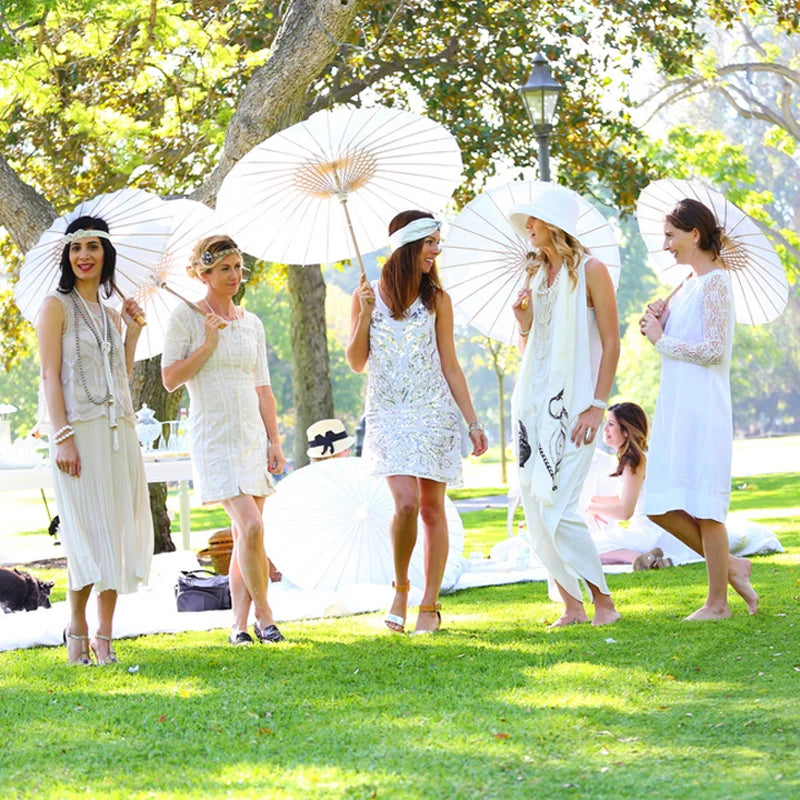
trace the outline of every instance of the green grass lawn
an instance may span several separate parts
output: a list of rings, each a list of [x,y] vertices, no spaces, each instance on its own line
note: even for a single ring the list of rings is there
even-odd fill
[[[545,625],[560,613],[541,582],[470,590],[443,598],[444,631],[432,637],[390,635],[378,614],[281,624],[287,644],[236,649],[225,645],[226,631],[149,636],[117,643],[124,666],[67,669],[62,647],[0,653],[0,723],[6,734],[0,765],[2,796],[62,798],[535,798],[720,800],[726,798],[797,798],[800,794],[798,761],[800,682],[800,503],[797,474],[738,479],[732,505],[776,529],[788,552],[754,559],[754,586],[763,598],[758,616],[749,617],[740,598],[732,596],[733,619],[715,623],[684,623],[681,618],[701,604],[707,583],[703,564],[608,577],[623,620],[599,630],[586,625],[548,632]],[[464,514],[468,553],[505,536],[505,510]]]

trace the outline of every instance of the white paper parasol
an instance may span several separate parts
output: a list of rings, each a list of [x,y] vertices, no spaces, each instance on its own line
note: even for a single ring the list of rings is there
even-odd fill
[[[275,262],[301,265],[327,263],[356,256],[361,264],[360,252],[370,252],[386,246],[388,223],[398,212],[412,208],[436,212],[444,207],[460,180],[462,164],[459,149],[453,136],[443,127],[423,117],[398,109],[379,106],[367,109],[323,111],[270,137],[243,157],[225,177],[217,198],[217,214],[235,240],[252,256]]]
[[[700,201],[713,211],[726,236],[721,255],[731,277],[737,322],[748,324],[761,324],[776,319],[787,305],[789,289],[785,271],[771,243],[753,220],[720,193],[695,180],[662,179],[651,183],[639,194],[636,213],[639,229],[647,247],[652,265],[659,277],[669,285],[677,285],[686,277],[689,270],[686,265],[678,265],[668,251],[663,250],[665,217],[681,199],[690,198]]]
[[[348,585],[370,583],[390,586],[394,576],[390,528],[394,508],[393,501],[385,480],[363,476],[360,458],[333,458],[309,465],[292,473],[278,484],[277,491],[266,500],[264,508],[265,543],[268,556],[288,580],[306,590],[337,590]],[[464,539],[463,524],[452,501],[445,499],[450,545],[444,585],[452,585],[460,574]],[[409,568],[410,583],[419,589],[425,585],[422,549],[423,533],[420,519],[418,539]]]
[[[140,282],[136,276],[153,269],[159,262],[164,252],[169,234],[169,216],[164,203],[160,198],[142,190],[123,189],[83,202],[68,214],[56,219],[31,250],[26,254],[15,289],[15,302],[25,318],[35,323],[43,298],[57,287],[60,275],[60,260],[65,244],[64,237],[66,229],[71,222],[81,216],[100,217],[107,223],[112,242],[117,252],[115,284],[125,296],[134,293]]]
[[[516,204],[531,202],[541,191],[552,188],[554,184],[538,181],[520,181],[508,183],[485,191],[469,202],[446,228],[440,274],[460,318],[493,339],[509,344],[517,342],[518,328],[511,307],[526,280],[531,248],[530,242],[513,229],[507,218],[510,209]],[[579,203],[578,240],[597,258],[607,265],[615,288],[618,284],[621,265],[618,243],[612,226],[595,207],[576,193],[571,192]]]
[[[139,285],[133,295],[142,307],[148,324],[142,329],[135,355],[136,360],[149,358],[162,352],[169,318],[176,305],[182,302],[180,298],[160,286],[162,282],[189,301],[196,302],[203,298],[206,292],[205,284],[187,275],[186,268],[190,261],[193,248],[200,238],[222,231],[216,223],[215,213],[204,204],[187,199],[168,200],[164,204],[169,214],[170,234],[163,256],[155,267],[138,273],[134,277]]]

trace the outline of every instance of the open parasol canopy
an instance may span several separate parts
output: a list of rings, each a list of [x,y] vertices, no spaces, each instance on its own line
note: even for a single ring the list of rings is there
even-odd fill
[[[186,271],[195,244],[203,237],[220,231],[214,212],[204,204],[187,199],[164,201],[169,217],[170,233],[163,255],[153,268],[135,272],[131,277],[138,285],[133,295],[143,309],[148,324],[142,329],[134,359],[141,360],[160,354],[163,350],[169,317],[176,305],[182,302],[180,298],[163,287],[163,283],[187,300],[197,302],[205,296],[206,288],[202,282],[189,276]]]
[[[677,285],[686,277],[688,269],[686,265],[677,264],[671,254],[663,249],[665,217],[680,199],[691,198],[700,201],[713,211],[725,234],[721,257],[730,274],[737,322],[748,324],[762,324],[776,319],[787,305],[789,289],[785,271],[774,248],[762,231],[750,217],[720,193],[695,180],[663,179],[650,183],[638,197],[636,213],[639,229],[647,247],[652,266],[661,279],[669,285]]]
[[[390,526],[394,510],[392,497],[384,480],[364,476],[359,458],[330,458],[299,469],[280,482],[275,493],[266,500],[263,513],[266,550],[276,567],[293,583],[305,590],[337,590],[348,585],[369,583],[390,586],[394,576]],[[464,539],[463,525],[454,504],[446,498],[446,511],[450,545],[444,585],[452,585],[460,574]],[[410,564],[409,577],[413,587],[424,587],[424,571],[422,549],[423,531],[420,519],[418,540]]]
[[[388,222],[401,210],[420,209],[435,212],[443,208],[460,180],[462,164],[456,140],[444,127],[424,117],[399,109],[378,106],[366,109],[340,109],[318,112],[308,119],[275,134],[245,155],[225,177],[217,197],[217,212],[226,229],[245,251],[258,258],[275,262],[302,265],[324,263],[357,257],[361,266],[361,252],[371,252],[386,246]]]
[[[82,216],[100,217],[108,224],[110,239],[117,252],[115,282],[120,291],[127,296],[135,292],[140,282],[137,277],[156,267],[163,255],[169,235],[169,215],[164,202],[158,197],[139,189],[123,189],[81,202],[73,211],[55,220],[25,257],[15,289],[15,302],[25,318],[35,323],[43,300],[58,284],[60,273],[60,261],[65,243],[64,238],[67,227],[74,220]]]
[[[552,190],[554,183],[530,180],[509,183],[485,191],[468,203],[446,228],[440,271],[443,282],[461,319],[492,339],[509,344],[517,342],[518,328],[511,307],[526,281],[528,267],[533,256],[529,240],[514,230],[508,220],[509,210],[516,204],[531,202],[543,190]],[[608,267],[615,289],[618,285],[621,266],[619,248],[613,227],[593,205],[571,190],[560,187],[575,196],[579,209],[577,228],[578,239],[591,253]]]

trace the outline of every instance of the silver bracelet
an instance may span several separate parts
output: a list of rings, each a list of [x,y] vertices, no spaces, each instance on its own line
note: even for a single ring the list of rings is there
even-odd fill
[[[530,326],[528,329],[524,331],[520,329],[519,334],[520,337],[526,337],[530,334],[531,328]]]
[[[468,432],[470,433],[475,430],[478,430],[485,433],[485,429],[483,425],[480,421],[477,420],[468,424]]]
[[[590,406],[598,408],[602,410],[606,409],[608,405],[607,402],[597,398],[594,398],[590,405]]]

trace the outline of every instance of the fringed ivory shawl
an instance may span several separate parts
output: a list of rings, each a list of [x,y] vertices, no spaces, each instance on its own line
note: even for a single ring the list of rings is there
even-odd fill
[[[552,312],[550,327],[550,347],[545,383],[535,383],[536,365],[535,319],[530,338],[523,355],[519,374],[512,397],[512,419],[516,438],[520,487],[549,507],[555,504],[562,479],[562,462],[570,434],[579,414],[589,407],[593,398],[596,378],[591,361],[585,268],[589,256],[585,256],[579,265],[577,286],[573,287],[564,267]],[[531,286],[533,301],[541,282],[547,278],[547,270],[540,269],[534,277]]]

